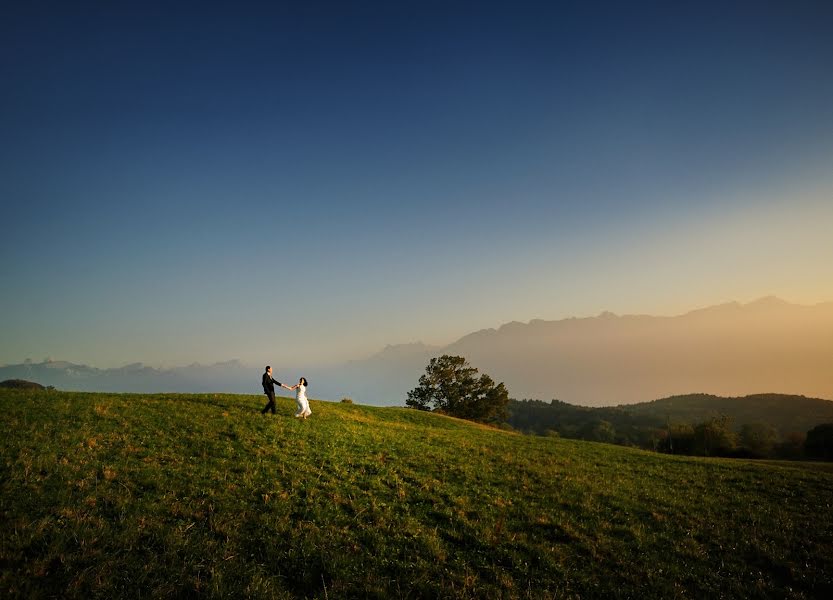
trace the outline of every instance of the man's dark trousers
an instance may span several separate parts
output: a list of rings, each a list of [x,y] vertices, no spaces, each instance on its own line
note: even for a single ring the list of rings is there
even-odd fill
[[[261,412],[264,414],[271,408],[272,414],[276,414],[275,394],[274,387],[275,384],[281,386],[280,382],[274,380],[268,371],[262,375],[262,387],[269,400],[267,404]]]
[[[265,393],[270,401],[267,404],[260,413],[265,414],[270,408],[272,413],[272,414],[276,414],[276,410],[275,395],[274,391],[265,391]]]

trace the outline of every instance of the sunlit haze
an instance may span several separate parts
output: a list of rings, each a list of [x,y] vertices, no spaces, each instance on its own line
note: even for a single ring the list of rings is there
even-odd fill
[[[470,332],[512,321],[592,316],[599,313],[677,315],[699,307],[772,295],[806,306],[833,299],[833,6],[830,2],[645,4],[469,3],[399,2],[259,4],[233,11],[206,3],[18,3],[0,8],[0,191],[4,225],[0,243],[0,364],[50,357],[107,368],[135,361],[167,366],[238,359],[248,364],[318,365],[367,356],[390,344],[419,341],[444,347]]]

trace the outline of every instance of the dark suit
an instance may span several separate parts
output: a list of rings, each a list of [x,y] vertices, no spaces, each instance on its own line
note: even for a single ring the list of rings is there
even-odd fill
[[[273,415],[276,413],[275,395],[274,385],[282,386],[281,383],[273,379],[269,373],[263,373],[262,382],[264,393],[268,397],[269,401],[261,412],[265,414],[270,408]]]

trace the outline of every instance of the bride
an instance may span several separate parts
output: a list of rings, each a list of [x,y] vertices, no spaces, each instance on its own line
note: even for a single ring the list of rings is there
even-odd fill
[[[299,417],[305,419],[312,414],[309,406],[309,402],[306,396],[307,380],[303,377],[301,377],[298,384],[292,386],[288,386],[287,389],[292,390],[296,390],[296,399],[298,410],[295,415],[295,417]]]

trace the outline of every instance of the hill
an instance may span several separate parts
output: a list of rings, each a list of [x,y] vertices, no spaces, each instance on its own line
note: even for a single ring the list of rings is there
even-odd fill
[[[0,381],[0,388],[13,389],[21,389],[40,390],[45,389],[44,386],[34,382],[20,379],[7,379],[9,380]]]
[[[407,409],[312,402],[312,420],[294,421],[289,400],[279,401],[279,416],[260,416],[261,396],[119,395],[1,390],[0,395],[2,470],[0,496],[5,534],[0,539],[0,584],[4,597],[235,597],[282,598],[500,597],[511,598],[822,597],[833,591],[833,517],[828,505],[833,493],[833,469],[827,464],[762,463],[667,456],[601,444],[520,435]]]
[[[613,442],[651,447],[657,430],[665,430],[668,424],[697,424],[714,417],[727,416],[731,418],[735,429],[739,431],[742,425],[764,423],[771,425],[782,438],[794,432],[803,433],[820,424],[833,422],[833,401],[782,394],[762,394],[739,397],[722,397],[704,394],[690,394],[641,403],[611,407],[583,407],[557,401],[511,401],[509,406],[510,416],[508,421],[515,429],[540,434],[555,431],[565,437],[593,439],[593,427],[603,421],[611,424],[615,433]]]
[[[741,397],[722,397],[705,394],[691,394],[662,399],[623,407],[632,415],[661,422],[690,423],[700,422],[716,416],[725,415],[732,419],[736,427],[759,422],[769,423],[782,435],[792,432],[805,432],[819,424],[833,422],[833,401],[816,398],[779,394],[758,394]]]

